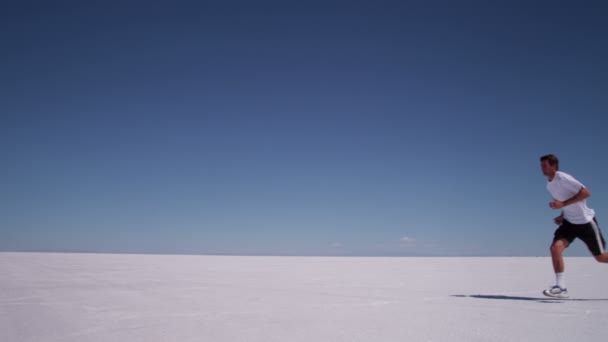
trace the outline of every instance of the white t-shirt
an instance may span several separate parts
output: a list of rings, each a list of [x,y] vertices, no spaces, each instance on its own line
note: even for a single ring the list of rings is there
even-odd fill
[[[570,175],[561,171],[557,171],[553,180],[547,183],[547,188],[555,200],[563,202],[575,196],[584,186],[584,185]],[[592,221],[595,215],[595,211],[592,209],[587,207],[586,200],[583,200],[564,207],[562,207],[564,218],[568,221],[574,224],[584,224]]]

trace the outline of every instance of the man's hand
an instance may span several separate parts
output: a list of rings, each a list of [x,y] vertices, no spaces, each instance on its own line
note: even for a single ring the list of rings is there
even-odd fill
[[[554,200],[548,204],[553,209],[560,209],[564,207],[565,206],[564,202],[558,201],[559,200]]]
[[[554,220],[555,224],[560,225],[562,224],[564,219],[563,216],[560,215],[560,216],[554,218]]]

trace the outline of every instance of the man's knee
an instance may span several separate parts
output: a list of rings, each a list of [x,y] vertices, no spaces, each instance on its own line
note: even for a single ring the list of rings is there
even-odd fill
[[[567,248],[568,244],[566,241],[560,239],[553,242],[550,247],[550,250],[552,254],[560,254],[564,251],[563,250]]]
[[[596,255],[594,257],[596,260],[597,261],[601,263],[608,263],[608,253],[602,253],[604,254]]]

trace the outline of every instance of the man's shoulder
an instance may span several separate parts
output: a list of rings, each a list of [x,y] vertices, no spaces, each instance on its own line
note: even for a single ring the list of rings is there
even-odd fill
[[[565,172],[561,171],[557,171],[555,177],[557,179],[573,179],[575,178],[571,175]]]
[[[558,171],[555,178],[557,179],[559,183],[564,184],[571,184],[576,186],[580,186],[584,187],[581,182],[576,179],[576,178],[569,174],[564,172]]]

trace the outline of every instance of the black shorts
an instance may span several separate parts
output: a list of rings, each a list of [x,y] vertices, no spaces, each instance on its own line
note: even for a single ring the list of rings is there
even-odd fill
[[[591,222],[584,224],[574,224],[564,219],[562,223],[555,232],[553,241],[560,240],[567,240],[570,244],[577,238],[581,239],[587,246],[590,252],[595,256],[603,254],[605,249],[605,242],[595,218]]]

